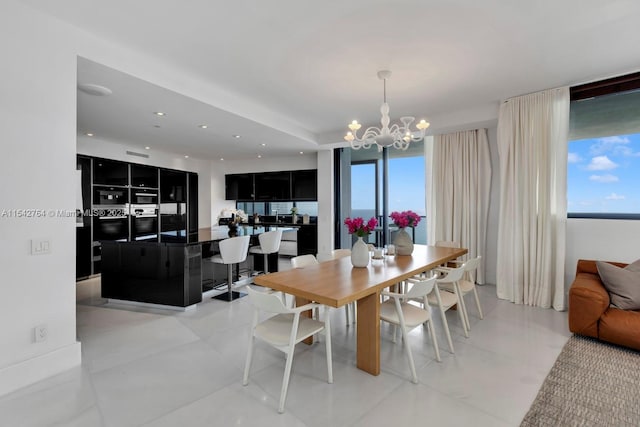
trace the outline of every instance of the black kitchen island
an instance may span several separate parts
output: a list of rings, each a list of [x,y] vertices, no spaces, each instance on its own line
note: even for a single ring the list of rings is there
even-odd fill
[[[159,241],[102,241],[102,270],[101,277],[102,297],[114,302],[127,302],[160,305],[168,308],[183,309],[189,308],[202,301],[203,291],[210,290],[219,285],[226,284],[227,276],[226,266],[209,262],[203,262],[203,258],[210,257],[217,252],[217,242],[228,237],[228,227],[200,228],[197,233],[186,236],[167,234],[161,236]],[[265,227],[239,226],[240,234],[250,234],[254,236],[257,244],[257,236],[270,226]],[[275,261],[269,260],[270,271],[277,271],[277,253],[272,255]],[[255,258],[254,270],[261,270],[262,256]]]

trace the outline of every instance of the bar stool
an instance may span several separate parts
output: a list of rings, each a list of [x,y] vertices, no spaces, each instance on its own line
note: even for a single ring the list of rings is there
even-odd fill
[[[241,236],[225,239],[219,242],[220,254],[210,258],[211,262],[227,265],[227,276],[228,292],[217,295],[212,298],[230,302],[241,297],[246,296],[246,294],[234,291],[232,291],[233,279],[233,265],[238,264],[246,260],[248,252],[250,236]]]
[[[264,258],[264,273],[269,273],[268,262],[268,255],[275,253],[279,251],[282,234],[282,228],[277,228],[276,230],[263,233],[258,236],[259,241],[261,245],[252,247],[249,249],[249,253],[256,254],[263,254]]]

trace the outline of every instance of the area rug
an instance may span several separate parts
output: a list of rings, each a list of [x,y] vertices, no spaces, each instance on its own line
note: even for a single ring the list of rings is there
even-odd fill
[[[640,426],[640,352],[600,342],[594,339],[574,335],[567,342],[545,380],[537,396],[520,427],[541,426]]]

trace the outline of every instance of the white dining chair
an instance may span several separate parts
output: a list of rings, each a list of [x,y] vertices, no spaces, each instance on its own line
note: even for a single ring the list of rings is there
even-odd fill
[[[310,265],[318,264],[318,261],[314,255],[310,254],[302,255],[290,258],[292,268],[303,268]]]
[[[483,314],[482,309],[476,287],[475,274],[481,261],[481,256],[470,259],[460,265],[464,270],[464,275],[458,282],[459,287],[462,298],[469,293],[473,292],[475,299],[476,305],[480,319],[483,319]],[[440,287],[453,293],[454,289],[452,284],[444,284]],[[467,325],[470,327],[468,319],[468,312],[466,309],[466,302],[465,305],[465,315],[467,318]],[[446,269],[444,266],[442,269]]]
[[[273,294],[261,292],[248,287],[249,297],[254,308],[254,312],[251,330],[251,335],[246,360],[243,379],[243,385],[247,386],[253,356],[254,346],[256,338],[270,345],[286,354],[286,361],[278,409],[278,413],[283,413],[287,394],[294,354],[295,345],[313,335],[322,332],[326,335],[325,341],[328,377],[328,383],[333,383],[331,344],[331,335],[329,307],[323,306],[326,312],[324,322],[301,316],[302,312],[322,306],[320,304],[310,303],[300,307],[292,308],[286,307],[280,298]],[[275,314],[259,323],[260,313]]]
[[[458,285],[458,281],[462,278],[465,270],[461,267],[442,270],[438,267],[433,271],[437,274],[443,274],[437,277],[433,290],[428,294],[427,299],[428,304],[439,309],[450,351],[453,355],[454,349],[449,327],[446,316],[446,311],[457,304],[461,306],[458,312],[462,325],[465,337],[469,337],[466,319],[463,310],[460,293]],[[453,284],[453,288],[454,292],[450,292],[442,289],[439,286]]]
[[[351,255],[351,249],[335,249],[327,253],[318,253],[317,259],[321,262],[346,257]],[[348,327],[351,323],[355,323],[357,318],[357,312],[356,303],[352,302],[345,305],[346,324]],[[352,319],[354,320],[350,321],[350,312],[354,313],[353,314]]]
[[[280,227],[275,230],[259,234],[258,238],[260,245],[252,247],[248,250],[252,254],[262,254],[264,261],[263,267],[264,273],[269,273],[268,259],[268,255],[275,253],[279,251],[283,231]],[[253,275],[253,271],[252,269],[251,275]]]
[[[227,278],[228,292],[213,296],[213,298],[230,302],[247,294],[238,292],[232,290],[233,284],[233,266],[246,260],[249,246],[250,236],[246,236],[241,236],[225,239],[219,242],[219,254],[207,259],[211,262],[221,264],[227,265]]]
[[[393,342],[396,343],[396,333],[395,326],[400,327],[411,372],[413,383],[418,383],[414,362],[408,338],[408,332],[419,325],[426,324],[429,329],[437,361],[441,361],[436,335],[433,326],[431,315],[431,310],[427,301],[427,296],[434,288],[437,277],[436,275],[423,279],[409,279],[408,282],[409,289],[403,294],[386,291],[381,292],[381,296],[390,297],[380,305],[380,319],[394,325],[393,336]],[[410,303],[410,300],[422,300],[423,308]]]

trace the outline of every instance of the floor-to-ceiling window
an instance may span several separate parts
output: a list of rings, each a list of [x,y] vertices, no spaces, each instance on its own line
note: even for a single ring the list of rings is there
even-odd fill
[[[425,197],[425,169],[424,146],[421,142],[412,144],[407,151],[396,150],[392,148],[388,149],[385,155],[374,147],[367,150],[363,149],[359,150],[346,149],[350,158],[350,181],[342,183],[343,187],[349,184],[351,193],[350,216],[355,217],[360,216],[367,219],[375,215],[382,226],[384,215],[388,216],[391,212],[411,210],[424,217],[414,232],[414,243],[426,244]],[[383,232],[372,234],[368,240],[372,243],[380,245],[393,240],[393,225],[391,230],[385,237]],[[387,193],[385,196],[385,176],[387,184]]]

